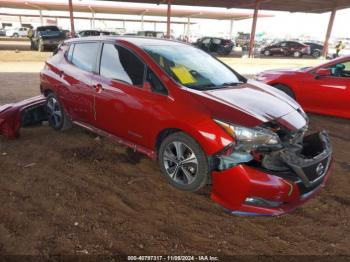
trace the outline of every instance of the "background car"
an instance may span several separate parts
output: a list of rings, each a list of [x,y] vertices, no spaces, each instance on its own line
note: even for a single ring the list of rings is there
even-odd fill
[[[93,30],[83,30],[78,33],[78,37],[85,37],[94,36],[111,35],[116,35],[116,33],[109,32],[109,31]]]
[[[299,42],[293,41],[284,41],[276,43],[275,43],[271,45],[264,47],[261,49],[260,53],[266,56],[280,55],[281,56],[288,56],[301,57],[304,55],[309,55],[310,53],[310,46],[304,44]]]
[[[202,37],[195,42],[194,45],[203,50],[209,53],[215,53],[219,54],[228,55],[230,54],[234,46],[234,45],[233,41],[221,38],[211,37]]]
[[[310,48],[310,55],[314,57],[315,58],[317,58],[321,56],[323,51],[323,45],[315,42],[304,42],[304,44],[309,46]]]
[[[5,29],[0,29],[0,36],[6,36],[6,32]]]
[[[311,112],[347,118],[350,118],[350,56],[344,56],[316,67],[311,67],[287,70],[273,70],[263,72],[257,75],[257,80],[262,81],[284,92],[298,101],[307,112]]]
[[[28,35],[29,28],[25,27],[20,27],[18,28],[8,28],[6,31],[6,36],[11,37],[27,37]]]
[[[137,34],[139,36],[151,37],[158,38],[165,38],[165,36],[164,32],[158,31],[138,31]]]
[[[40,26],[39,28],[38,26],[34,32],[34,35],[32,40],[33,42],[32,48],[41,52],[45,50],[46,48],[50,49],[54,49],[58,47],[58,46],[62,41],[66,39],[66,34],[60,30],[57,26]]]

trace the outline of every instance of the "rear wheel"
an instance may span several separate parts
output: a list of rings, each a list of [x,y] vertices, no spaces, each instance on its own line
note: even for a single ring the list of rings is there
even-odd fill
[[[161,170],[163,174],[170,184],[179,189],[185,191],[190,191],[192,192],[197,191],[207,183],[210,173],[208,161],[205,154],[198,143],[193,138],[182,132],[176,132],[165,138],[161,144],[158,157]]]
[[[272,86],[279,90],[285,93],[289,96],[293,98],[294,99],[295,99],[295,95],[291,88],[288,87],[288,86],[281,84],[277,84]]]
[[[13,36],[13,37],[18,38],[19,37],[18,33],[14,33]]]
[[[49,123],[49,124],[53,129],[62,131],[71,128],[72,124],[68,117],[67,116],[62,106],[59,102],[56,96],[52,93],[51,93],[47,96],[46,105],[46,112],[48,117]]]
[[[294,57],[299,58],[303,55],[302,54],[300,51],[295,51],[293,54]]]
[[[315,58],[319,58],[321,56],[321,52],[319,50],[315,50],[312,54],[313,57]]]

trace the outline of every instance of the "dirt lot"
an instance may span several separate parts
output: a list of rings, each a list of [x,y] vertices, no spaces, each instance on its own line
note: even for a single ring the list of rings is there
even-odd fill
[[[312,130],[325,129],[330,132],[334,150],[334,171],[326,187],[319,196],[292,213],[278,218],[258,218],[238,217],[227,214],[209,199],[210,188],[205,188],[201,193],[183,193],[169,186],[162,177],[156,163],[124,147],[99,138],[77,127],[63,133],[52,131],[47,125],[23,129],[20,139],[10,141],[0,137],[0,254],[131,254],[150,255],[165,254],[216,255],[277,254],[282,255],[293,254],[301,255],[350,254],[350,193],[350,121],[334,118],[311,115],[311,126]],[[0,105],[6,103],[15,101],[38,94],[38,73],[0,73]]]

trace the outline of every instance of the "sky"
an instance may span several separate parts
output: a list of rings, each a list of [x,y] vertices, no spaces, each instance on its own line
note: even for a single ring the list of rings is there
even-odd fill
[[[318,40],[324,40],[330,15],[330,13],[320,14],[293,13],[285,12],[259,11],[262,14],[270,14],[275,17],[263,18],[259,18],[257,26],[257,33],[264,33],[267,37],[274,38],[289,38],[306,37]],[[227,36],[230,28],[230,21],[225,21],[196,19],[192,19],[196,24],[191,26],[191,32],[195,35]],[[341,37],[346,38],[350,38],[350,28],[349,24],[350,18],[350,9],[345,9],[337,12],[332,34],[332,38],[336,38]],[[234,35],[238,32],[250,32],[251,28],[252,19],[240,21],[235,21],[233,29]],[[100,29],[122,27],[122,22],[100,22],[96,21],[95,26]],[[90,29],[90,22],[81,20],[76,25],[77,30]],[[127,31],[134,32],[140,30],[140,23],[127,23]],[[173,25],[172,29],[176,36],[184,32],[184,25]],[[194,10],[201,9],[220,10],[216,8],[174,6],[173,8],[189,9]],[[29,12],[24,10],[16,10],[4,8],[0,8],[0,12],[7,13]],[[63,19],[58,21],[60,26],[68,30],[69,26],[69,20]],[[144,30],[154,30],[154,25],[149,23],[144,23]],[[118,18],[122,18],[139,19],[139,16],[132,16],[118,15]],[[248,13],[252,13],[252,11],[244,9],[229,9],[233,11]],[[158,24],[157,30],[163,31],[167,30],[165,24]],[[63,14],[67,15],[67,12],[57,12],[43,11],[44,14]],[[148,5],[142,4],[119,3],[122,5],[146,6]],[[187,18],[173,18],[173,20],[186,22]],[[88,3],[95,0],[73,0]],[[154,19],[154,17],[145,16],[145,19]],[[37,11],[28,11],[32,13],[37,13]],[[159,19],[164,20],[164,17]]]

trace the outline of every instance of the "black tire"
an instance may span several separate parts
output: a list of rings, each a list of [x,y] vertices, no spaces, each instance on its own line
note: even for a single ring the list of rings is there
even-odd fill
[[[19,37],[18,33],[14,33],[13,36],[14,38],[18,38]]]
[[[58,99],[55,95],[54,93],[50,93],[47,97],[46,100],[45,109],[48,117],[49,123],[49,124],[52,128],[56,130],[63,131],[71,128],[72,127],[72,123],[68,117],[63,107],[60,103]]]
[[[163,140],[160,146],[158,154],[158,160],[162,173],[169,183],[180,190],[192,192],[197,191],[209,182],[210,171],[207,157],[198,143],[190,136],[182,132],[177,132],[170,135]],[[183,164],[179,163],[175,164],[175,162],[164,156],[169,156],[169,150],[173,147],[175,149],[174,143],[178,143],[182,144],[183,154],[187,158],[181,158],[183,162],[194,157],[188,156],[194,154],[197,164],[194,164],[194,161]],[[179,170],[172,172],[175,174],[173,179],[169,173],[169,169]],[[172,151],[173,155],[172,156],[178,155],[177,152]],[[191,181],[187,179],[189,173],[191,176]],[[169,164],[173,162],[173,166]]]
[[[272,86],[279,90],[285,93],[289,96],[295,100],[295,95],[291,88],[288,87],[288,86],[281,84],[276,84]]]
[[[302,53],[299,51],[295,51],[293,54],[293,56],[297,58],[301,58],[302,57]]]
[[[271,56],[271,51],[267,50],[265,50],[264,53],[265,56]]]
[[[312,56],[315,58],[319,58],[321,56],[321,52],[319,50],[315,50],[314,52],[313,50]]]

